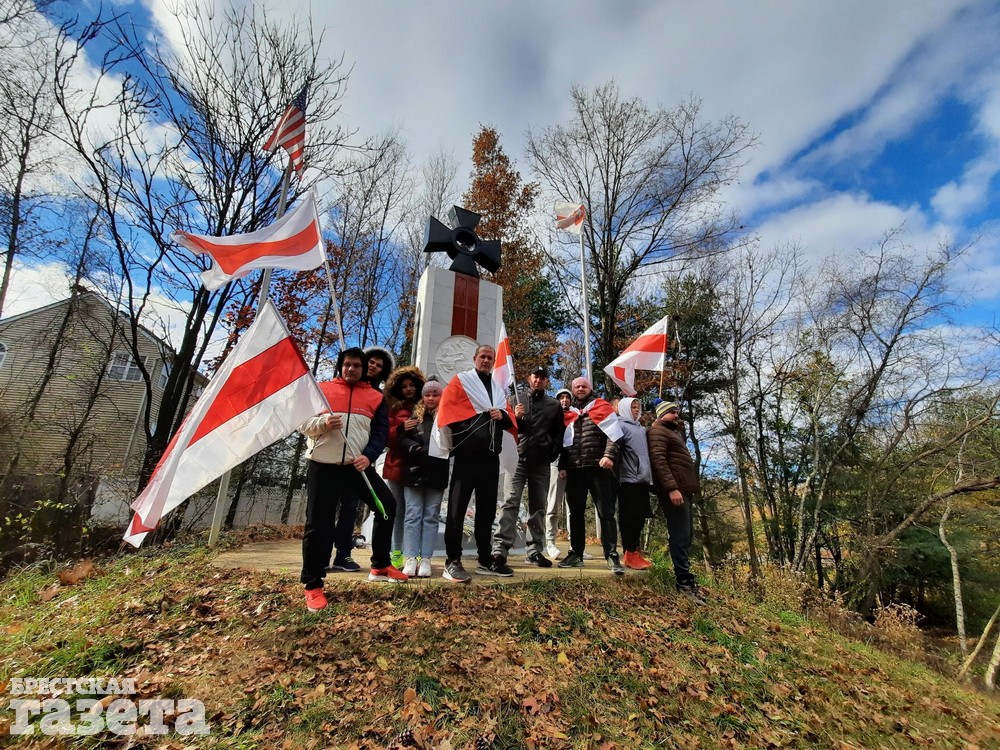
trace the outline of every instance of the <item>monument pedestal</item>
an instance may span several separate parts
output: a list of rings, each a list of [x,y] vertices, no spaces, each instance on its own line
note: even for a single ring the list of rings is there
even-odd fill
[[[503,289],[499,286],[476,277],[429,265],[422,275],[419,283],[415,313],[414,348],[414,363],[426,376],[435,375],[443,383],[447,383],[454,374],[471,368],[475,349],[480,345],[497,346],[501,334]]]

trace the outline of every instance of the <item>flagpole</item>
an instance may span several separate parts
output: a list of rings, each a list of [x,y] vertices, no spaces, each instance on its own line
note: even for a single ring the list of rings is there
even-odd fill
[[[659,388],[659,398],[663,399],[663,391],[665,374],[667,357],[668,337],[669,319],[664,324],[664,344],[660,370],[661,372]]]
[[[228,495],[231,474],[231,470],[227,470],[221,477],[213,511],[213,515],[207,544],[210,548],[217,543],[223,520],[223,510],[224,500]],[[285,212],[293,167],[292,160],[290,156],[283,176],[278,205],[276,219],[281,219]],[[257,302],[256,313],[260,312],[262,304],[268,299],[271,274],[272,269],[268,267],[263,270]]]
[[[590,334],[589,309],[587,291],[586,266],[584,235],[583,227],[581,227],[580,240],[581,285],[582,295],[583,319],[585,362],[585,375],[593,384]]]
[[[328,281],[328,285],[338,333],[341,350],[345,348],[345,344],[338,304],[335,292],[332,274],[325,251],[324,253],[324,265]]]

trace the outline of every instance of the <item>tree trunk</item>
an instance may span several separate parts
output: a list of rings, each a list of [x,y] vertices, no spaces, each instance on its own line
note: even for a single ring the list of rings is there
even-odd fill
[[[994,624],[1000,614],[1000,606],[999,606],[986,625],[972,653],[967,657],[958,673],[959,678],[964,676],[976,659],[986,642]]]
[[[993,690],[995,686],[995,681],[997,670],[1000,665],[1000,637],[999,635],[994,645],[994,649],[984,677],[984,683],[987,689]]]
[[[968,648],[965,625],[964,607],[962,595],[961,580],[957,552],[947,539],[945,525],[952,508],[950,498],[939,524],[939,538],[948,551],[951,563],[952,577],[956,619],[956,627],[959,637],[961,650],[964,658],[968,656]]]

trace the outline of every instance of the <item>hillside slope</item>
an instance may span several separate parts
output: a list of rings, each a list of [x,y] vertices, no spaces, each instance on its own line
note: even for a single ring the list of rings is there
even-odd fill
[[[66,740],[76,746],[220,747],[615,748],[804,748],[1000,748],[1000,700],[963,687],[925,667],[848,640],[793,613],[774,611],[716,591],[703,607],[673,593],[662,576],[630,576],[624,580],[550,580],[492,587],[344,584],[331,588],[331,606],[316,615],[303,610],[299,584],[276,575],[213,568],[207,552],[181,548],[122,557],[46,590],[55,573],[23,572],[0,583],[0,681],[29,677],[136,677],[140,697],[195,698],[205,703],[210,735],[120,738],[109,734]],[[38,735],[3,739],[21,747],[58,747],[64,741]]]

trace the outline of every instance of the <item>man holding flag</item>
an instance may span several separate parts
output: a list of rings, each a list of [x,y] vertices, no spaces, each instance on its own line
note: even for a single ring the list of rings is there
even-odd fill
[[[501,510],[498,527],[493,539],[493,558],[506,560],[514,541],[516,522],[525,485],[528,485],[528,512],[526,542],[527,562],[542,568],[549,568],[553,564],[543,553],[545,535],[544,518],[552,462],[558,457],[561,450],[564,431],[563,411],[558,401],[545,393],[549,380],[547,367],[536,367],[528,377],[529,395],[524,404],[519,398],[515,410],[519,440],[517,468],[505,485],[507,498]]]
[[[323,590],[323,581],[334,543],[337,508],[352,507],[358,499],[364,499],[374,516],[370,581],[404,582],[408,577],[390,564],[390,546],[396,504],[384,484],[378,491],[384,510],[384,515],[374,494],[365,481],[364,472],[384,449],[388,434],[388,410],[381,393],[367,383],[367,355],[359,348],[348,348],[341,352],[337,361],[337,377],[320,385],[331,410],[305,420],[299,429],[308,439],[306,456],[308,460],[306,520],[302,546],[303,564],[300,581],[304,584],[307,608],[314,613],[328,605]]]
[[[479,562],[476,574],[487,575],[512,576],[513,572],[502,558],[493,558],[491,550],[491,534],[496,513],[503,431],[514,427],[505,393],[493,380],[492,371],[497,353],[491,345],[481,345],[476,349],[473,360],[474,368],[454,376],[444,390],[437,420],[440,448],[447,448],[455,459],[449,489],[445,535],[446,564],[443,576],[446,580],[466,584],[472,579],[461,563],[464,520],[474,491],[476,498],[476,506],[474,530]]]

